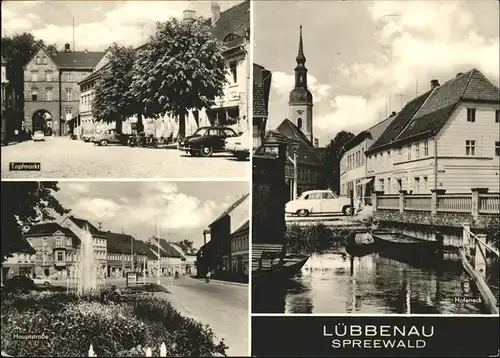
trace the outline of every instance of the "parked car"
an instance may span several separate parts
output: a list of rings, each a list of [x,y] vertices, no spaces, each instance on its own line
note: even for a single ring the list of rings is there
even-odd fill
[[[106,130],[101,133],[95,136],[90,140],[95,144],[101,146],[105,146],[109,144],[119,144],[126,145],[128,141],[129,135],[125,134],[117,133],[115,130],[111,129],[110,130]]]
[[[45,135],[43,131],[35,131],[32,136],[33,141],[44,141],[45,139]]]
[[[314,190],[303,192],[298,199],[286,203],[285,208],[285,213],[300,216],[307,216],[311,214],[336,214],[341,213],[345,215],[352,215],[354,209],[355,207],[357,211],[361,210],[361,203],[355,197],[354,202],[354,208],[351,205],[350,198],[337,196],[336,194],[329,190]]]
[[[232,128],[220,126],[212,126],[208,127],[201,127],[192,135],[179,142],[178,147],[179,150],[184,151],[192,156],[201,156],[205,157],[210,156],[214,153],[225,152],[225,142],[227,138],[238,137],[239,134],[235,132]]]
[[[250,155],[250,138],[249,133],[245,132],[236,137],[230,137],[225,140],[225,146],[226,152],[230,153],[234,156],[239,160],[243,160],[247,159]]]
[[[52,279],[47,277],[37,277],[32,279],[35,285],[42,285],[47,286],[52,285]]]
[[[32,290],[36,289],[35,283],[29,277],[22,275],[17,275],[19,276],[14,276],[11,278],[5,281],[4,286],[4,290],[8,292],[19,292],[26,293]]]
[[[92,135],[90,134],[84,134],[80,137],[82,141],[86,142],[90,142],[91,140],[94,136],[92,133]]]

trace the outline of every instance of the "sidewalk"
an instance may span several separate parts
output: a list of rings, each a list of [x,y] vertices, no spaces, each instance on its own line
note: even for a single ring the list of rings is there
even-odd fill
[[[210,279],[210,283],[214,282],[215,283],[225,284],[238,286],[247,287],[248,287],[249,284],[247,283],[243,283],[228,281],[214,279]],[[198,278],[190,276],[191,279],[201,281],[205,281],[205,278]]]

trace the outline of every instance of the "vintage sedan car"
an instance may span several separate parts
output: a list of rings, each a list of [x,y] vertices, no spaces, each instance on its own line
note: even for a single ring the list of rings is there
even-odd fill
[[[118,133],[113,129],[108,129],[110,130],[106,130],[101,133],[96,135],[92,138],[91,139],[92,143],[93,143],[100,146],[105,146],[109,144],[119,144],[126,145],[128,141],[129,135],[125,134]]]
[[[178,149],[187,153],[193,156],[201,156],[206,157],[210,156],[214,153],[225,152],[225,142],[227,138],[237,137],[240,135],[231,128],[220,126],[211,126],[207,127],[201,127],[194,133],[178,143]]]
[[[35,285],[40,285],[47,286],[52,285],[52,279],[48,277],[37,277],[32,279]]]
[[[236,137],[230,137],[225,140],[225,146],[226,152],[230,153],[239,160],[243,160],[247,159],[250,155],[250,138],[249,133],[245,132]]]
[[[285,212],[288,214],[302,216],[307,216],[311,214],[337,214],[341,213],[344,215],[348,216],[353,214],[353,210],[361,211],[361,203],[355,197],[354,202],[354,207],[351,206],[350,198],[337,196],[336,194],[329,190],[313,190],[303,192],[298,199],[288,202],[285,206]]]
[[[43,131],[35,131],[32,136],[33,141],[44,141],[45,139],[45,135]]]

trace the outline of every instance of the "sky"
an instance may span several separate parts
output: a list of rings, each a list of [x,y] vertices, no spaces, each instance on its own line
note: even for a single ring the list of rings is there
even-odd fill
[[[65,43],[73,44],[73,17],[75,26],[75,46],[76,50],[102,51],[114,42],[124,45],[137,46],[145,42],[153,32],[157,21],[164,21],[174,17],[181,18],[184,10],[188,8],[195,10],[197,15],[206,17],[210,17],[210,2],[194,1],[18,1],[2,1],[2,36],[25,32],[31,32],[37,39],[41,39],[50,44],[55,43],[60,48],[64,48]],[[241,1],[219,1],[221,12]]]
[[[124,232],[145,241],[156,233],[157,218],[159,218],[159,236],[171,241],[190,240],[194,242],[194,247],[198,249],[203,243],[203,231],[239,197],[249,192],[248,182],[159,182],[155,181],[141,182],[127,182],[65,181],[59,183],[60,190],[54,194],[64,207],[71,210],[70,215],[87,220],[96,226],[101,222],[103,230],[108,230],[119,233]]]
[[[303,37],[309,88],[314,98],[313,120],[314,132],[321,145],[326,145],[341,129],[356,133],[375,124],[416,96],[430,89],[430,80],[437,79],[442,83],[452,78],[459,72],[466,72],[473,68],[479,69],[494,83],[498,85],[500,62],[499,57],[499,2],[495,0],[453,1],[335,1],[255,1],[253,9],[254,61],[273,72],[269,108],[268,126],[274,130],[288,115],[288,95],[294,84],[294,68],[298,49],[299,25],[303,24]]]

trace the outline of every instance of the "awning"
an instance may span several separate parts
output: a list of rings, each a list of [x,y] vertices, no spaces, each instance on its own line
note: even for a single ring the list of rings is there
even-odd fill
[[[372,181],[373,179],[373,177],[369,177],[371,178],[366,178],[359,181],[356,185],[365,185]]]

